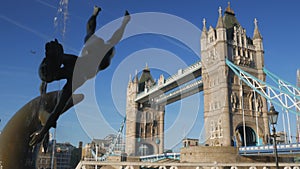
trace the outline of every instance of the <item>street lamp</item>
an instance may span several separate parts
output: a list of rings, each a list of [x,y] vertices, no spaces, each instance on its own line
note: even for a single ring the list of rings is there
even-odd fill
[[[277,137],[276,132],[275,126],[277,123],[278,116],[279,112],[276,111],[273,105],[270,108],[269,112],[268,113],[269,120],[272,125],[272,130],[273,134],[271,136],[273,137],[274,151],[275,155],[276,169],[279,169],[278,160],[278,155],[277,151],[276,138]]]

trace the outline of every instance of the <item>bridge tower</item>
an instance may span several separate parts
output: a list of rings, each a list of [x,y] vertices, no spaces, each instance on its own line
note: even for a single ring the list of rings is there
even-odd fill
[[[141,156],[155,154],[163,153],[164,145],[164,134],[163,136],[164,128],[164,111],[165,105],[154,105],[150,100],[143,103],[139,103],[135,101],[137,94],[144,92],[146,92],[156,83],[153,79],[147,64],[139,79],[137,73],[136,74],[132,82],[131,77],[128,85],[127,91],[126,120],[126,139],[125,152],[130,156]]]
[[[249,87],[242,83],[236,75],[230,71],[225,62],[228,59],[233,62],[244,70],[255,76],[261,80],[265,81],[265,74],[263,73],[264,61],[264,54],[262,37],[259,31],[256,19],[255,20],[255,27],[252,39],[246,35],[246,30],[241,26],[236,17],[229,3],[223,15],[221,7],[219,9],[219,15],[216,28],[211,27],[207,30],[205,18],[203,21],[203,29],[201,37],[201,54],[203,70],[202,74],[204,89],[204,118],[206,134],[206,144],[213,146],[232,146],[237,142],[240,146],[247,145],[247,146],[259,144],[267,140],[269,130],[267,114],[267,103],[265,99],[257,94]]]

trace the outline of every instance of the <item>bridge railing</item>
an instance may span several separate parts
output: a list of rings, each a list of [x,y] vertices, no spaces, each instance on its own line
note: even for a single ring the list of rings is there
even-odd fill
[[[191,65],[185,69],[184,69],[181,71],[179,71],[175,74],[171,76],[165,80],[165,83],[167,83],[171,81],[172,82],[176,80],[177,79],[179,78],[177,77],[186,76],[184,75],[189,74],[202,66],[201,61],[199,61]]]
[[[167,159],[167,158],[169,159],[180,160],[180,153],[166,153],[162,154],[157,154],[153,155],[143,156],[140,157],[140,161],[145,162],[155,162],[163,159]]]
[[[199,61],[191,65],[185,69],[179,71],[175,74],[166,79],[164,83],[161,85],[155,84],[157,85],[152,86],[148,91],[145,91],[140,93],[136,96],[136,100],[140,100],[139,99],[149,95],[150,94],[166,86],[167,86],[172,83],[189,74],[195,71],[196,70],[200,69],[202,66],[201,61]]]
[[[160,103],[165,101],[171,97],[176,97],[176,96],[188,91],[192,90],[192,89],[196,88],[201,85],[203,85],[203,83],[202,79],[200,80],[199,80],[195,82],[184,86],[178,90],[172,92],[165,95],[166,94],[163,94],[157,97],[155,100],[156,103]]]
[[[219,163],[215,162],[209,163],[162,163],[155,162],[157,163],[145,162],[105,162],[85,161],[80,161],[76,168],[77,169],[84,169],[97,166],[103,166],[101,167],[109,166],[113,166],[114,168],[121,169],[147,168],[152,168],[165,169],[169,168],[170,169],[179,169],[183,168],[198,169],[204,168],[209,169],[220,169],[224,168],[233,169],[267,169],[274,168],[276,164],[274,163]],[[279,163],[279,167],[283,169],[298,169],[300,168],[300,164],[291,162],[289,163]]]
[[[274,152],[274,145],[263,145],[259,146],[254,146],[240,147],[239,150],[239,154],[244,155],[258,155],[256,154],[264,155],[273,154]],[[277,150],[278,154],[300,154],[300,144],[298,143],[294,143],[290,144],[278,144],[277,146]]]

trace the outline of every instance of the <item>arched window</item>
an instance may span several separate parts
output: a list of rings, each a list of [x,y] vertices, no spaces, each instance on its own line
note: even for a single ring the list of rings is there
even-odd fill
[[[241,136],[242,147],[243,146],[245,145],[245,141],[246,141],[246,145],[249,146],[255,146],[257,144],[256,135],[255,131],[250,127],[249,126],[245,126],[245,132],[246,137],[244,137],[244,128],[243,126],[239,126],[237,129]]]

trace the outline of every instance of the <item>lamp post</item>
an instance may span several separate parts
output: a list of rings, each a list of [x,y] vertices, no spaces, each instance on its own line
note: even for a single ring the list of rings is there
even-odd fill
[[[273,105],[270,108],[270,109],[268,113],[269,120],[272,125],[272,130],[273,134],[271,136],[273,137],[274,151],[275,155],[276,169],[279,169],[278,160],[277,146],[276,141],[276,136],[277,138],[275,126],[277,123],[278,116],[279,112],[276,111]]]

